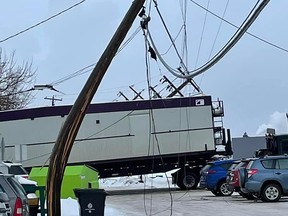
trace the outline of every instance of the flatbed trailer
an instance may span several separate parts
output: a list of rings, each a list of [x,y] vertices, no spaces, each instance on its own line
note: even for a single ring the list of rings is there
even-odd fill
[[[135,175],[162,172],[174,169],[181,168],[173,175],[175,183],[182,188],[195,188],[199,180],[199,171],[213,155],[218,154],[226,155],[232,154],[230,137],[225,138],[225,131],[222,124],[222,119],[224,115],[223,102],[219,101],[213,102],[210,96],[202,96],[198,97],[185,97],[117,102],[90,104],[79,130],[69,157],[68,164],[84,164],[89,165],[97,169],[101,178],[116,176]],[[33,167],[48,165],[49,158],[60,130],[72,106],[53,106],[0,112],[0,137],[5,145],[2,149],[2,159],[20,162],[29,170]],[[218,145],[222,147],[219,151]]]

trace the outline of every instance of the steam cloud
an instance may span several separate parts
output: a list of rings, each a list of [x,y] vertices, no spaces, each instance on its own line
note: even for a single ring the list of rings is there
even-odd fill
[[[256,133],[258,135],[264,135],[266,132],[267,128],[274,128],[276,132],[276,134],[287,133],[288,131],[288,118],[286,113],[281,113],[277,111],[270,115],[270,119],[268,123],[266,125],[265,123],[259,126]]]

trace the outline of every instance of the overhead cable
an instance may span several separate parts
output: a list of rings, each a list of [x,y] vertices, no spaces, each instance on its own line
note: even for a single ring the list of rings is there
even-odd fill
[[[52,85],[59,85],[59,84],[69,80],[75,77],[86,73],[92,71],[96,63],[93,63],[83,68],[78,70],[75,72],[57,80],[49,84]],[[141,29],[141,27],[138,27],[132,34],[119,48],[115,54],[115,56],[121,52],[134,38],[140,31]]]
[[[227,0],[226,5],[224,11],[222,15],[222,18],[220,24],[219,24],[217,32],[212,46],[208,59],[210,59],[211,56],[215,46],[218,36],[220,32],[221,27],[223,22],[223,19],[226,13],[228,7],[229,1],[230,0]],[[207,9],[208,11],[208,8]]]
[[[180,74],[178,70],[172,68],[167,64],[159,53],[150,33],[149,29],[147,27],[147,34],[156,53],[158,58],[170,73],[179,78],[192,78],[204,72],[210,68],[217,63],[220,59],[224,57],[227,52],[238,42],[247,30],[252,24],[258,16],[260,13],[269,2],[271,0],[263,0],[257,8],[257,3],[255,6],[252,10],[249,15],[236,32],[221,50],[217,53],[206,63],[200,67],[194,70],[190,71],[187,70],[183,71],[185,74],[181,73]]]
[[[199,44],[196,58],[195,67],[197,67],[199,57],[202,43],[204,33],[206,25],[208,11],[207,13],[206,11],[205,16],[202,29],[201,33],[200,42]],[[207,7],[208,10],[210,4],[210,0],[208,0]]]
[[[79,2],[61,11],[54,15],[49,17],[46,19],[42,20],[42,21],[35,24],[21,31],[10,36],[5,38],[5,39],[0,40],[0,43],[4,42],[19,35],[24,33],[36,27],[41,25],[42,24],[43,24],[52,19],[59,16],[60,15],[70,10],[86,1],[87,0],[83,0]]]
[[[169,37],[169,39],[170,39],[173,46],[180,61],[181,66],[185,68],[186,71],[186,67],[181,56],[180,55],[177,48],[171,35],[166,24],[162,15],[158,7],[158,4],[156,0],[153,0],[153,1],[155,5],[156,10],[164,27]]]
[[[238,29],[239,27],[236,25],[227,20],[222,17],[221,17],[213,12],[209,10],[208,10],[204,7],[193,0],[189,0],[193,3],[204,10],[205,10],[211,14],[212,15],[232,26]],[[288,53],[288,49],[286,49],[277,45],[262,38],[258,36],[247,31],[245,33],[263,42],[276,48],[286,52]]]

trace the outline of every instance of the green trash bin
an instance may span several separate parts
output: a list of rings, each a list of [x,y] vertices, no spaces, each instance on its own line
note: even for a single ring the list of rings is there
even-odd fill
[[[103,189],[98,189],[89,188],[85,189],[74,189],[75,196],[78,198],[78,201],[80,205],[80,216],[104,216],[105,203],[106,195],[107,197],[107,192]]]

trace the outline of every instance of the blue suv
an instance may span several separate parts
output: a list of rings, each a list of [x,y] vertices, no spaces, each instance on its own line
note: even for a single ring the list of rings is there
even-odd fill
[[[214,195],[219,196],[229,196],[234,192],[230,190],[226,181],[227,172],[228,170],[235,160],[229,160],[231,159],[227,160],[222,160],[210,162],[208,162],[206,166],[201,169],[200,174],[201,175],[200,182],[200,188],[205,188],[211,191]]]
[[[244,183],[243,181],[244,190],[260,198],[266,202],[274,202],[279,201],[282,195],[288,195],[288,155],[283,155],[281,156],[268,156],[251,161],[249,163],[246,168],[244,175]]]

